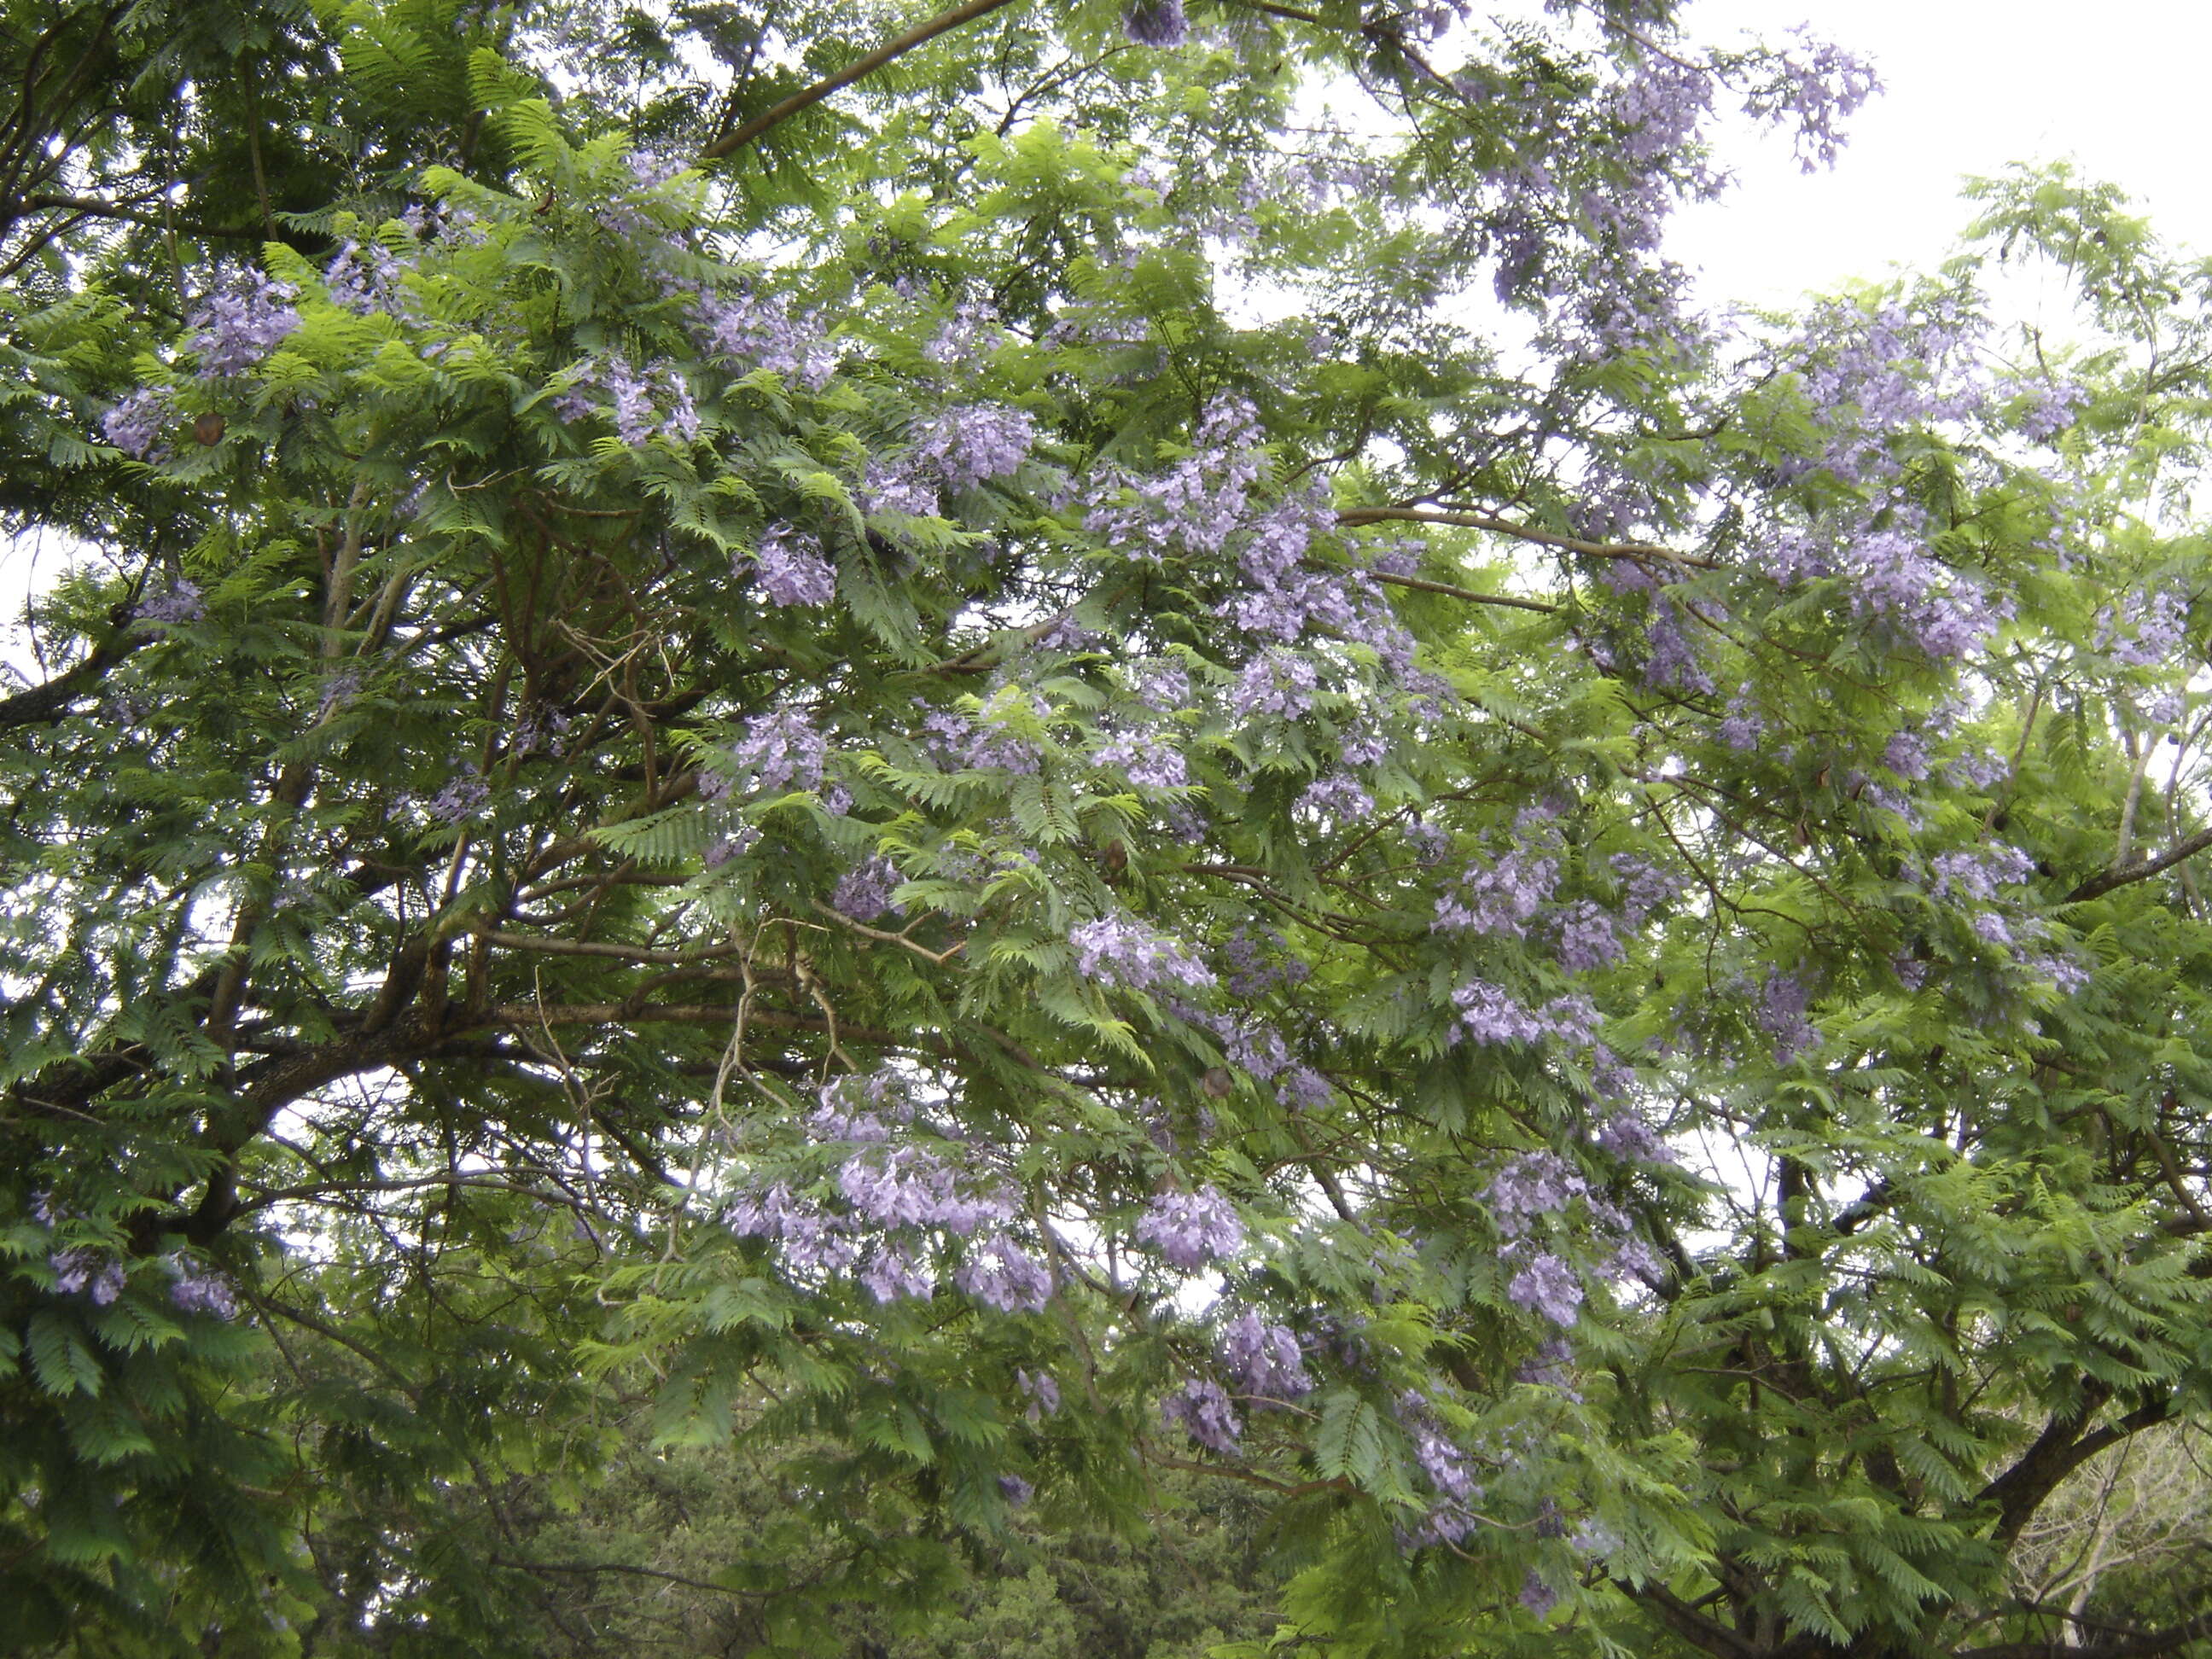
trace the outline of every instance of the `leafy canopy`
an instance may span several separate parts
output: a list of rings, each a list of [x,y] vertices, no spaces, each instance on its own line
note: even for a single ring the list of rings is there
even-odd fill
[[[29,617],[44,677],[0,699],[7,1089],[0,1124],[0,1600],[16,1648],[104,1655],[591,1651],[575,1584],[630,1572],[730,1598],[757,1652],[836,1649],[841,1607],[912,1632],[1030,1525],[1127,1528],[1192,1480],[1246,1489],[1284,1583],[1276,1644],[1352,1656],[1650,1650],[1725,1658],[2180,1652],[2212,1627],[2200,1588],[2044,1601],[2050,1528],[2100,1453],[2206,1413],[2207,1109],[2203,550],[2189,495],[2205,430],[2207,267],[2166,253],[2114,193],[2054,171],[1987,183],[1966,250],[1944,271],[1747,323],[1702,311],[1661,250],[1668,209],[1722,188],[1701,134],[1716,110],[1748,108],[1820,165],[1872,79],[1809,36],[1716,51],[1660,0],[1544,8],[967,4],[929,20],[879,4],[478,7],[449,0],[7,0],[0,173],[0,499],[19,544],[67,550]],[[552,1520],[635,1462],[641,1437],[684,1460],[742,1453],[760,1519],[704,1564],[617,1527],[578,1562]],[[2007,258],[2049,264],[2080,296],[2072,344],[1993,322],[1984,279]]]

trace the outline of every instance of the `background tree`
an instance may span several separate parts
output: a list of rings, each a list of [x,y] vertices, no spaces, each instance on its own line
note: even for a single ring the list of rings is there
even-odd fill
[[[775,1508],[696,1581],[738,1597],[756,1650],[836,1647],[835,1607],[894,1634],[1020,1553],[1024,1522],[1130,1528],[1182,1476],[1259,1495],[1286,1644],[1390,1656],[1629,1644],[1731,1659],[2181,1652],[2212,1627],[2196,1587],[2111,1620],[2040,1600],[2032,1529],[2101,1453],[2203,1414],[2206,1192],[2201,551],[2188,496],[2204,428],[2205,267],[2166,255],[2114,194],[2055,173],[1991,183],[1969,251],[1942,274],[1740,326],[1700,314],[1660,246],[1668,208],[1719,188],[1700,128],[1726,102],[1785,125],[1815,165],[1871,84],[1863,65],[1814,40],[1717,53],[1641,0],[1527,15],[1164,3],[1112,9],[480,9],[426,3],[222,13],[21,5],[9,11],[9,510],[77,550],[31,618],[45,678],[3,700],[8,1018],[0,1595],[16,1645],[94,1652],[534,1652],[568,1641],[544,1517],[621,1471],[647,1376],[658,1446],[742,1450]],[[2082,296],[2077,346],[1991,325],[1983,275],[2004,257],[2050,261]]]

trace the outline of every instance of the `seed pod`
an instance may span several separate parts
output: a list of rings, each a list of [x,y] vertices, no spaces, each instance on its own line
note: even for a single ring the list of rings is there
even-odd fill
[[[1217,1099],[1225,1097],[1232,1091],[1234,1085],[1233,1076],[1226,1068],[1217,1066],[1208,1069],[1204,1075],[1202,1084],[1204,1092],[1211,1097]]]
[[[227,428],[226,418],[219,412],[209,411],[201,414],[195,418],[192,428],[194,439],[204,447],[213,447],[223,438]]]

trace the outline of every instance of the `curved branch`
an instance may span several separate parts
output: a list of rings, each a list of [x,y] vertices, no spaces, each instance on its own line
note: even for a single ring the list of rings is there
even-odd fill
[[[769,130],[943,33],[1011,3],[1012,0],[966,0],[964,3],[936,16],[857,60],[842,70],[791,95],[706,147],[696,158],[700,163],[722,159],[749,144]]]
[[[2160,857],[2106,871],[2077,886],[2061,902],[2069,903],[2081,902],[2163,873],[2212,846],[2212,828],[2189,836]]]

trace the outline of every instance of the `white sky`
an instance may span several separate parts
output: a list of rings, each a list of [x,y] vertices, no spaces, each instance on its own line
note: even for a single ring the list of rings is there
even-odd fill
[[[2074,159],[2087,174],[2125,188],[2168,244],[2212,252],[2212,98],[2205,89],[2212,52],[2212,9],[2194,0],[1691,0],[1680,15],[1687,34],[1725,45],[1750,31],[1774,40],[1798,21],[1875,61],[1887,89],[1851,120],[1850,143],[1833,173],[1802,174],[1784,138],[1726,146],[1741,185],[1719,203],[1688,210],[1675,219],[1673,255],[1705,271],[1705,299],[1778,305],[1855,276],[1881,277],[1891,264],[1933,266],[1972,216],[1956,192],[1964,175],[1999,173],[2011,161]]]

